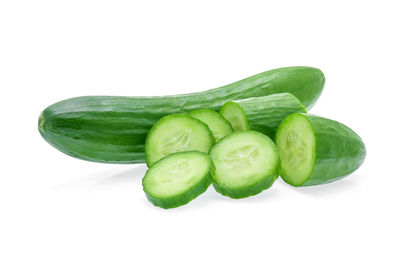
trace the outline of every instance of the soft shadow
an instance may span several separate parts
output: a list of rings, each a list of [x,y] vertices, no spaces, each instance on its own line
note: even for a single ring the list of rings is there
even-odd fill
[[[97,185],[121,184],[129,183],[133,182],[136,182],[142,178],[145,174],[148,168],[145,164],[140,164],[129,170],[124,171],[110,176],[103,179],[99,182],[98,181]]]
[[[353,190],[360,185],[356,182],[361,180],[363,178],[358,174],[354,174],[331,183],[313,186],[298,187],[294,187],[286,183],[281,179],[277,181],[286,187],[290,189],[299,193],[307,195],[313,197],[326,197],[324,196],[339,194],[351,190]]]
[[[78,190],[84,190],[98,186],[118,185],[122,184],[126,185],[127,184],[137,183],[144,175],[147,169],[146,164],[139,164],[141,165],[136,165],[127,170],[122,171],[116,168],[114,168],[107,170],[99,171],[83,176],[77,178],[59,185],[54,188],[56,190],[71,190],[69,189]]]
[[[246,202],[251,203],[261,203],[266,202],[271,200],[269,199],[276,199],[279,195],[278,190],[272,186],[272,187],[256,195],[245,198],[239,199],[233,199],[223,195],[217,192],[211,184],[206,192],[205,192],[187,204],[173,209],[167,210],[167,211],[171,212],[171,211],[179,213],[180,212],[184,212],[188,210],[192,211],[198,209],[204,209],[206,206],[215,205],[222,202],[229,203],[238,203],[238,202],[242,203]],[[160,208],[154,207],[158,210]]]

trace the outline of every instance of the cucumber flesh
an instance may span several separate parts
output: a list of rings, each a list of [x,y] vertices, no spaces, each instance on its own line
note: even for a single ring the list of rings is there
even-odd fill
[[[206,191],[211,182],[209,173],[211,165],[210,157],[205,153],[194,151],[171,154],[154,164],[146,173],[142,181],[143,188],[148,199],[156,206],[164,208],[174,208],[188,203],[202,193]]]
[[[239,131],[228,135],[222,139],[215,145],[211,149],[210,154],[213,164],[211,171],[214,186],[217,191],[226,196],[233,198],[243,198],[257,194],[271,186],[279,175],[277,170],[279,159],[277,148],[270,138],[256,131]]]
[[[292,120],[287,120],[282,124],[280,132],[276,139],[276,143],[279,149],[279,153],[281,161],[280,170],[280,174],[287,183],[296,186],[303,184],[312,172],[315,158],[315,136],[310,122],[304,117],[300,115],[291,116]]]
[[[231,102],[226,102],[222,107],[219,113],[231,124],[234,131],[243,131],[248,130],[250,129],[247,118],[246,114],[242,107],[237,103],[230,101]]]
[[[230,133],[234,131],[233,130],[231,124],[223,117],[220,114],[213,110],[209,109],[202,109],[200,110],[195,110],[189,113],[189,115],[203,122],[208,126],[212,133],[215,140],[216,141],[220,140],[221,138]]]
[[[303,186],[316,185],[328,183],[338,180],[354,172],[362,163],[366,154],[365,146],[361,139],[356,133],[346,126],[336,121],[308,114],[292,114],[285,119],[279,127],[276,136],[276,143],[278,147],[280,158],[280,174],[284,181],[293,186]]]
[[[146,141],[145,146],[146,162],[149,167],[155,162],[172,153],[187,151],[198,151],[208,153],[214,141],[212,134],[207,125],[199,120],[183,114],[174,114],[162,118],[153,126],[148,135]]]

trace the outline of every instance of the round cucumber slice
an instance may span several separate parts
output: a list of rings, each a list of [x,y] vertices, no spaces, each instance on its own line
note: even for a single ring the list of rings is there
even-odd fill
[[[271,186],[279,175],[277,170],[279,159],[277,148],[270,138],[256,131],[240,131],[229,134],[212,147],[210,154],[213,164],[211,171],[214,186],[217,191],[226,196],[233,198],[243,198],[257,194]]]
[[[146,163],[149,167],[155,162],[172,153],[187,151],[194,151],[194,150],[208,153],[214,141],[212,134],[207,125],[199,120],[183,114],[174,114],[162,118],[153,126],[148,134],[145,144]]]
[[[171,154],[157,162],[147,171],[142,181],[143,188],[148,199],[156,206],[164,208],[172,208],[184,205],[192,200],[205,191],[211,183],[209,172],[211,165],[210,157],[205,153],[194,151]]]
[[[219,113],[231,124],[234,131],[241,131],[248,130],[250,129],[246,114],[242,107],[237,103],[235,102],[229,101],[231,102],[226,102],[222,107]]]
[[[216,142],[226,135],[234,131],[230,123],[221,115],[215,111],[214,111],[210,109],[203,109],[201,110],[196,110],[189,113],[189,115],[203,122],[208,126],[212,133]]]
[[[315,158],[315,137],[312,126],[305,116],[299,114],[295,114],[287,119],[281,124],[279,133],[276,137],[276,142],[278,149],[281,162],[280,165],[280,175],[286,182],[294,186],[302,185],[310,175],[313,169]]]
[[[366,153],[365,146],[362,140],[353,130],[339,122],[313,115],[299,113],[290,115],[281,123],[276,134],[276,143],[278,148],[280,159],[280,174],[284,181],[293,186],[306,186],[323,184],[332,182],[340,179],[354,172],[363,163]]]

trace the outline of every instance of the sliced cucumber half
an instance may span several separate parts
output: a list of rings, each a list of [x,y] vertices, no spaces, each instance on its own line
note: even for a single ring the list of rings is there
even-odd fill
[[[145,145],[146,162],[149,167],[155,162],[172,153],[187,151],[199,151],[208,153],[214,141],[213,135],[206,124],[188,115],[180,114],[174,114],[162,118],[153,126],[148,134]]]
[[[270,138],[256,131],[239,131],[228,135],[222,139],[215,145],[211,149],[210,154],[213,164],[211,172],[214,187],[217,191],[226,196],[233,198],[243,198],[257,194],[271,186],[279,175],[277,170],[279,159],[277,148]]]
[[[210,157],[205,153],[194,151],[171,154],[157,162],[147,171],[142,181],[143,188],[148,199],[156,206],[164,208],[172,208],[184,205],[192,200],[205,191],[211,183],[209,172],[211,165]]]
[[[278,147],[280,158],[280,174],[284,181],[293,186],[306,186],[324,184],[338,180],[350,174],[360,167],[364,160],[366,153],[365,146],[362,140],[353,130],[341,123],[336,121],[309,114],[303,114],[299,113],[290,115],[281,123],[276,134],[276,143]]]
[[[215,111],[210,109],[203,109],[199,110],[196,110],[189,113],[189,115],[203,122],[208,126],[212,133],[216,142],[226,135],[232,132],[233,132],[233,130],[231,124],[221,115]]]
[[[277,143],[280,159],[280,175],[289,184],[296,186],[302,185],[310,175],[313,169],[315,158],[315,137],[312,126],[305,116],[299,114],[295,114],[281,124],[279,133],[276,137],[276,145]]]
[[[231,124],[234,131],[241,131],[248,130],[250,129],[246,114],[242,107],[237,103],[235,102],[229,101],[231,102],[226,102],[222,107],[219,113]]]

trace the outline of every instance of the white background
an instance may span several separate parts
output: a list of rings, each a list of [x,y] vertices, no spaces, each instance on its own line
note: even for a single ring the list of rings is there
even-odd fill
[[[0,245],[0,266],[309,266],[399,266],[400,236],[399,112],[400,10],[395,1],[141,1],[6,1],[0,3],[0,87],[1,91]],[[217,194],[211,186],[205,193],[184,207],[168,210],[157,208],[147,201],[141,187],[141,179],[146,169],[143,165],[110,165],[81,161],[62,154],[44,141],[36,130],[39,113],[50,104],[66,98],[83,95],[151,95],[185,93],[218,87],[272,68],[293,65],[315,66],[323,70],[326,76],[326,85],[322,96],[311,112],[343,122],[359,133],[366,143],[368,153],[365,163],[356,173],[336,183],[308,188],[292,188],[279,180],[268,190],[257,196],[241,200],[233,200]]]

